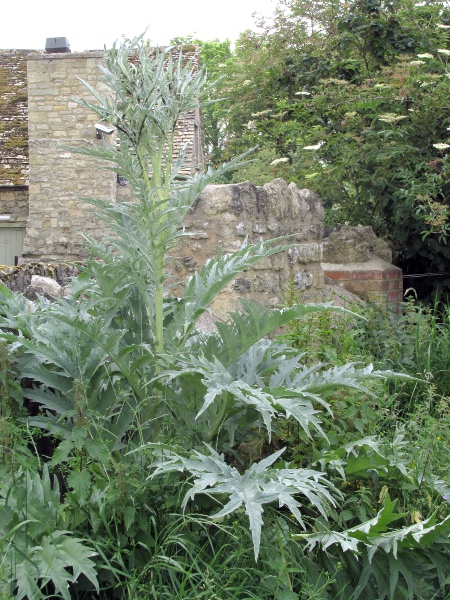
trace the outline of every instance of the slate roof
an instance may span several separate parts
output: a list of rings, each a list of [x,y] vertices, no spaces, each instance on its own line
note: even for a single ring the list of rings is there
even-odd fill
[[[31,50],[0,50],[0,187],[28,186],[28,157],[27,88],[27,67],[26,58]]]

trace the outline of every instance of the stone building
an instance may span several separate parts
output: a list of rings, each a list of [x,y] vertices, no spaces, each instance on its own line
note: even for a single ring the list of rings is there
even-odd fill
[[[85,80],[97,90],[102,91],[101,73],[97,64],[102,62],[103,53],[99,51],[76,53],[48,53],[24,50],[0,50],[0,264],[13,265],[19,261],[56,261],[81,259],[85,255],[83,233],[101,239],[104,225],[93,216],[91,207],[78,199],[82,197],[94,197],[109,201],[119,200],[126,195],[126,188],[120,186],[114,173],[100,169],[98,161],[70,152],[67,148],[94,146],[104,142],[97,139],[95,126],[98,116],[74,102],[73,98],[93,99],[78,78]],[[203,167],[204,159],[201,116],[199,109],[188,114],[178,123],[176,147],[178,151],[189,142],[187,163],[192,172]],[[199,52],[196,47],[183,47],[183,55],[198,66]],[[114,136],[105,136],[106,143],[114,143]],[[180,49],[174,49],[175,59]]]
[[[90,205],[80,201],[80,197],[96,197],[110,202],[126,199],[131,190],[118,184],[116,174],[98,167],[98,161],[67,149],[114,142],[114,136],[104,136],[103,141],[97,139],[95,125],[99,117],[74,101],[73,97],[92,100],[90,93],[80,82],[79,77],[102,93],[101,73],[96,64],[102,61],[102,52],[66,53],[50,53],[23,51],[0,51],[0,73],[5,83],[4,97],[9,100],[8,114],[0,107],[1,118],[6,125],[0,133],[14,151],[8,154],[5,147],[0,157],[2,167],[0,183],[0,215],[10,218],[2,222],[4,247],[12,249],[11,236],[13,230],[23,237],[23,248],[16,244],[13,254],[0,253],[0,264],[13,264],[20,260],[21,268],[6,274],[13,289],[20,289],[32,273],[63,277],[66,270],[57,264],[84,259],[83,234],[99,239],[106,233],[102,222],[96,218]],[[237,250],[247,238],[249,242],[289,235],[298,246],[293,250],[260,262],[257,266],[230,284],[216,309],[219,315],[236,303],[238,296],[253,297],[272,305],[280,303],[288,279],[293,276],[300,290],[310,299],[317,299],[315,294],[323,285],[323,274],[320,266],[323,211],[320,198],[307,190],[298,190],[295,185],[278,180],[260,188],[249,183],[226,186],[209,186],[197,201],[185,223],[189,235],[181,247],[173,275],[181,282],[219,250],[226,252]],[[204,156],[200,111],[189,113],[178,126],[177,149],[189,142],[188,166],[192,172],[203,167]],[[190,47],[187,53],[183,47],[183,54],[198,64],[198,49]]]

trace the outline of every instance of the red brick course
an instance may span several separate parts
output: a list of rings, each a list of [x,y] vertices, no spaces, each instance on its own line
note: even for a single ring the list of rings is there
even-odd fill
[[[394,292],[389,292],[387,295],[387,302],[390,303],[402,303],[403,299],[403,291],[398,291]]]
[[[349,281],[351,276],[350,271],[330,271],[325,273],[328,277],[334,280],[341,281]]]
[[[363,295],[363,293],[367,291],[367,282],[365,281],[352,281],[347,283],[349,284],[345,286],[344,287],[353,293],[357,295]]]
[[[358,271],[356,270],[351,272],[351,280],[381,280],[383,277],[383,272],[379,270],[364,270]]]
[[[402,280],[402,271],[399,269],[394,269],[396,270],[383,271],[383,277],[389,279],[397,279]]]
[[[367,269],[362,263],[361,270],[352,269],[352,271],[327,269],[324,274],[338,284],[367,301],[375,303],[385,307],[389,304],[391,309],[399,314],[402,310],[401,306],[403,299],[403,280],[401,270],[392,265],[387,266],[383,269]]]

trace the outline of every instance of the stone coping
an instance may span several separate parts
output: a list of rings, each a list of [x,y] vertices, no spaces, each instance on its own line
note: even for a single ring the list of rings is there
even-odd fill
[[[27,60],[59,59],[63,60],[67,60],[81,58],[102,58],[104,55],[104,51],[100,50],[93,50],[89,51],[76,52],[60,53],[49,53],[45,51],[33,51],[26,56]]]
[[[324,272],[329,271],[375,271],[396,270],[401,271],[401,269],[379,257],[373,256],[370,260],[362,262],[348,263],[336,263],[322,262],[321,264]]]

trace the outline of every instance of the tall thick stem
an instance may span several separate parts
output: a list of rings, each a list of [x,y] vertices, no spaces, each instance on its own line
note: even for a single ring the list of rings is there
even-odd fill
[[[161,253],[157,260],[158,281],[156,282],[155,297],[155,328],[156,346],[156,350],[159,354],[163,354],[164,349],[163,314],[163,284],[159,275],[159,274],[163,272],[164,264],[164,257]]]
[[[145,154],[143,155],[142,151],[138,148],[136,148],[136,152],[141,170],[142,178],[144,180],[147,192],[146,197],[147,195],[146,202],[147,204],[145,212],[145,218],[148,219],[154,202],[153,198],[154,194],[152,182],[149,176],[149,170],[148,159],[144,158]],[[146,305],[148,304],[149,298],[147,294],[145,298],[147,317],[149,324],[151,320],[152,311],[152,307]]]
[[[167,142],[167,151],[164,170],[163,164],[164,156],[164,147],[162,144],[156,153],[151,156],[153,175],[151,183],[153,190],[160,208],[157,212],[158,223],[161,227],[161,233],[163,230],[162,226],[166,218],[165,211],[169,193],[171,169],[174,136],[172,134]],[[155,286],[155,327],[156,351],[161,355],[164,351],[163,305],[164,297],[164,269],[165,261],[164,261],[166,249],[165,245],[164,234],[162,232],[155,241],[155,248],[157,252],[156,261]]]

